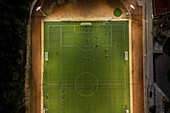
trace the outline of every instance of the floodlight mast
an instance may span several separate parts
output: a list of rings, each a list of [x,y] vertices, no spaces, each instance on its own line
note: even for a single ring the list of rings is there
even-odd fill
[[[47,17],[43,11],[41,10],[41,6],[38,6],[36,9],[36,11],[40,11],[43,15],[43,16]]]

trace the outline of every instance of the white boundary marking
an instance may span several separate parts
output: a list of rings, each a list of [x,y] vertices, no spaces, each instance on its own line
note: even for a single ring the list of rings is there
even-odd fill
[[[117,86],[121,86],[119,85],[124,86],[126,84],[121,84],[107,83],[98,83],[98,86],[104,86],[106,85],[111,86],[115,86],[113,85]],[[65,83],[61,84],[63,83],[59,83],[57,84],[47,84],[50,86],[63,86],[61,85],[66,86],[73,86],[75,84],[73,83],[68,84],[70,83]],[[88,84],[81,84],[84,85],[88,85]],[[90,84],[89,85],[93,85],[94,84]]]
[[[96,47],[89,49],[86,50],[81,48],[77,45],[78,46],[74,45],[63,45],[62,42],[63,42],[62,39],[63,39],[62,34],[62,27],[65,26],[65,27],[70,26],[74,26],[74,33],[76,33],[75,30],[75,26],[80,26],[78,25],[49,25],[48,28],[48,45],[47,43],[48,47],[48,52],[49,50],[49,30],[51,26],[55,26],[60,27],[60,35],[61,33],[60,38],[60,46],[63,47],[76,47],[83,51],[88,51],[93,49]],[[125,106],[127,103],[127,94],[126,96],[127,92],[127,87],[126,82],[127,84],[126,76],[128,75],[126,71],[125,64],[124,67],[124,80],[125,78],[124,83],[125,84],[124,87],[125,91],[124,95],[125,99]],[[123,24],[114,24],[114,26],[122,26],[123,28],[123,33],[124,37],[123,35],[124,41],[123,40],[124,44],[124,50],[123,51],[127,50],[125,49],[126,45],[126,34],[124,33],[126,33],[125,29],[125,25]],[[110,35],[111,39],[110,37],[111,41],[110,40],[111,44],[112,45],[100,45],[103,46],[113,46],[112,41],[112,31],[113,33],[112,29],[113,25],[112,23],[110,26],[111,31],[110,29],[111,33],[111,37]]]
[[[131,35],[132,26],[131,19],[129,19],[129,78],[130,92],[130,112],[133,113],[133,86],[132,73],[132,33]]]
[[[126,89],[127,85],[126,87],[127,84],[126,84],[127,82],[126,76],[128,75],[126,71],[126,68],[124,63],[124,75],[125,79],[124,77],[125,80],[124,81],[126,85],[125,85],[125,96],[124,94],[125,98],[125,106],[127,103],[127,94],[126,96],[127,92],[127,87]],[[126,44],[126,37],[125,39],[126,35],[125,32],[126,34],[125,25],[123,25],[124,27],[123,31],[124,29],[124,47],[123,54],[124,52],[126,49],[125,50]],[[125,64],[125,61],[124,62]]]
[[[129,33],[129,41],[128,39],[129,43],[129,57],[130,55],[129,60],[129,69],[130,75],[129,76],[130,80],[129,78],[130,82],[130,109],[131,113],[133,113],[133,90],[132,75],[132,46],[131,31],[131,20],[129,19],[121,19],[115,20],[115,19],[111,21],[121,21],[128,20],[129,22],[129,28],[128,26],[129,30],[128,29]],[[44,49],[44,41],[43,43],[44,39],[44,22],[46,21],[50,22],[51,21],[55,21],[53,20],[43,20],[41,21],[42,27],[42,31],[41,29],[42,33],[41,31],[42,36],[41,39],[42,39],[41,44],[42,42],[42,67],[43,65],[41,73],[45,72],[44,71],[44,64],[43,57],[44,53],[43,55]],[[88,20],[91,21],[100,21],[98,20]],[[55,20],[58,21],[60,22],[60,20]],[[43,108],[44,107],[40,108],[43,109]],[[104,20],[99,20],[102,21]],[[41,101],[43,101],[42,99]],[[42,94],[42,91],[41,92]]]
[[[41,69],[41,75],[43,75],[44,71],[44,31],[43,33],[44,29],[44,21],[41,21],[41,26],[42,24],[41,31],[41,37],[42,35],[41,40],[41,51],[42,49],[41,54],[41,64],[42,62]],[[44,108],[44,97],[43,90],[44,92],[43,87],[43,77],[41,77],[41,92],[40,90],[41,96],[41,111],[40,112],[42,113]]]

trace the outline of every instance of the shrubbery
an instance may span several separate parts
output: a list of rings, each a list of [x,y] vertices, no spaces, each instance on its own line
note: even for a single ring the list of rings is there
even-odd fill
[[[167,39],[164,44],[163,46],[163,50],[164,54],[168,55],[169,57],[170,55],[170,37],[168,38]]]
[[[1,16],[0,25],[0,55],[0,112],[3,113],[24,113],[24,99],[23,101],[24,94],[24,90],[23,92],[24,86],[24,82],[25,72],[24,65],[25,67],[26,46],[26,29],[27,19],[29,14],[29,10],[31,2],[31,0],[0,0],[0,18]]]

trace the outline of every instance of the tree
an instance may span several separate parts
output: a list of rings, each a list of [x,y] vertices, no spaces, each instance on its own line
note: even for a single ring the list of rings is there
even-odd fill
[[[152,32],[151,32],[156,41],[161,45],[163,45],[164,42],[167,37],[166,36],[162,34],[162,30],[159,28],[153,28]]]
[[[156,113],[156,106],[154,105],[150,107],[149,110],[151,113]]]
[[[166,41],[165,39],[165,42],[163,46],[163,53],[169,56],[170,56],[170,37],[168,37]]]

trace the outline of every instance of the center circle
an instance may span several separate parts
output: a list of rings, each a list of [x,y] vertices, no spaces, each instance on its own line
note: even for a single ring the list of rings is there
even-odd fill
[[[78,49],[85,51],[89,51],[95,48],[95,46],[91,44],[92,45],[88,44],[90,45],[80,45],[76,46],[78,47]]]
[[[78,94],[82,96],[89,97],[87,96],[91,96],[96,93],[96,92],[98,88],[98,80],[95,75],[89,72],[85,72],[81,73],[76,77],[75,82],[75,89]]]

